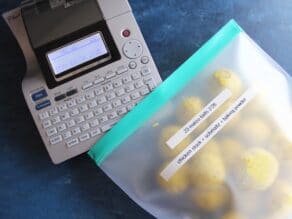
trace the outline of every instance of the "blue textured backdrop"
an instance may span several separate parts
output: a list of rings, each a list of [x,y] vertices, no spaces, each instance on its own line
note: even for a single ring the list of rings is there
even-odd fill
[[[24,101],[20,87],[20,82],[25,70],[24,61],[20,50],[4,22],[0,19],[0,171],[0,218],[10,219],[27,218],[98,218],[103,219],[126,218],[132,219],[153,218],[135,204],[97,168],[85,154],[59,166],[52,165],[38,134]],[[261,46],[290,73],[292,72],[292,0],[175,0],[130,0],[136,17],[163,78],[165,78],[195,51],[225,23],[231,18],[235,18],[256,42]],[[0,0],[0,13],[18,6],[19,0]]]

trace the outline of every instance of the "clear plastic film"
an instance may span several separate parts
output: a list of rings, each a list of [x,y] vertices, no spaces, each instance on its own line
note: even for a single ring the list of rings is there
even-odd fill
[[[288,74],[254,43],[234,21],[230,21],[194,55],[188,60],[168,79],[122,120],[99,142],[93,147],[89,154],[106,174],[134,200],[149,212],[158,218],[223,219],[284,219],[292,218],[292,99],[292,81]]]

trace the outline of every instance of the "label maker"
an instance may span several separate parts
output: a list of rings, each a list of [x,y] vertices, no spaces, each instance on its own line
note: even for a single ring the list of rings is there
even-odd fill
[[[30,0],[23,2],[20,7],[4,14],[5,19],[15,36],[25,56],[27,71],[22,82],[22,88],[25,99],[41,137],[53,162],[57,164],[87,151],[121,118],[128,112],[146,95],[162,82],[157,69],[130,8],[127,0]]]

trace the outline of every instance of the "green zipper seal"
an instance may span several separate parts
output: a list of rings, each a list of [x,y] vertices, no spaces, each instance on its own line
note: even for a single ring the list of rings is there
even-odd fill
[[[96,143],[88,153],[90,157],[94,160],[98,166],[102,164],[105,159],[122,143],[138,129],[171,99],[179,92],[211,62],[234,38],[243,31],[239,25],[234,20],[230,20],[221,30],[208,41],[193,55],[183,64],[166,80],[151,93],[146,97],[130,112],[125,116],[106,134]]]

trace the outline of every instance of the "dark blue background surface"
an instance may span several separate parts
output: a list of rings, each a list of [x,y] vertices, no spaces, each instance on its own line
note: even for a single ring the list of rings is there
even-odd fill
[[[13,218],[96,218],[104,219],[125,218],[133,219],[153,218],[136,205],[103,174],[85,154],[81,156],[56,167],[50,161],[25,104],[20,87],[21,79],[25,71],[24,61],[21,52],[2,19],[0,25],[0,170],[0,218],[8,219]],[[130,0],[136,17],[163,78],[165,78],[193,53],[224,24],[231,18],[235,18],[251,37],[290,73],[292,72],[292,0],[175,0]],[[0,0],[0,13],[18,6],[19,0]]]

